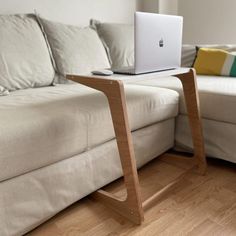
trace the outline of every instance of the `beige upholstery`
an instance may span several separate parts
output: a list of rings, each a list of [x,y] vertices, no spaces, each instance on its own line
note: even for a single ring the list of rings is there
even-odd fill
[[[182,48],[181,65],[183,67],[191,67],[193,65],[195,57],[196,57],[196,47],[193,45],[183,45]]]
[[[101,39],[104,44],[108,49],[108,54],[110,58],[111,62],[112,68],[119,68],[127,66],[133,66],[134,64],[134,27],[135,26],[126,24],[106,23],[102,23],[95,20],[91,20],[91,26],[95,28],[97,31]]]
[[[119,160],[117,146],[115,140],[112,140],[83,153],[36,170],[2,182],[0,182],[0,236],[18,235],[22,235],[43,222],[66,207],[101,187],[122,176],[121,165]],[[136,159],[139,167],[161,154],[173,146],[174,140],[174,119],[169,119],[133,132],[132,134]],[[31,159],[35,158],[33,153]]]
[[[32,15],[0,15],[0,86],[1,86],[8,90],[14,90],[27,88],[47,86],[52,84],[54,77],[54,70],[46,42],[39,26],[34,16]],[[2,95],[6,95],[5,91]]]
[[[9,91],[3,87],[1,85],[0,88],[0,96],[5,96],[9,94]]]
[[[236,80],[235,78],[211,76],[197,76],[197,80],[200,97],[201,111],[202,117],[208,119],[236,124],[236,114],[235,110],[236,98]],[[179,80],[173,77],[155,78],[155,74],[151,75],[143,76],[143,81],[134,83],[137,84],[152,86],[169,88],[178,91],[180,94],[180,114],[186,114],[186,110],[184,105],[184,101],[182,91],[182,86]],[[151,78],[153,75],[153,79]]]
[[[85,74],[93,70],[100,69],[109,68],[110,64],[104,47],[95,30],[88,27],[84,28],[72,25],[67,25],[50,21],[40,18],[39,18],[45,32],[50,45],[55,62],[56,66],[57,72],[62,75],[71,74]]]
[[[0,99],[0,108],[1,112],[0,121],[0,164],[1,168],[0,177],[0,181],[6,179],[10,178],[59,161],[80,153],[114,138],[114,133],[106,97],[101,93],[81,85],[60,85],[53,87],[23,90],[17,91]],[[175,117],[178,112],[178,93],[165,89],[131,85],[125,87],[128,105],[129,118],[132,130],[136,130],[154,123]]]
[[[207,156],[221,159],[236,163],[236,147],[235,143],[236,131],[236,124],[224,122],[215,121],[207,119],[202,119],[206,152]],[[177,147],[186,150],[191,151],[193,147],[192,144],[188,118],[186,115],[179,115],[176,121],[176,125],[175,138]]]
[[[222,159],[236,163],[236,147],[234,142],[236,133],[236,114],[235,110],[236,98],[236,79],[227,77],[197,76],[197,82],[199,90],[201,112],[203,120],[203,130],[206,150],[206,154],[209,156]],[[185,108],[181,83],[177,78],[171,77],[166,77],[158,78],[157,76],[149,74],[144,76],[142,81],[137,81],[133,83],[157,87],[163,87],[172,89],[178,91],[180,95],[180,113],[176,121],[176,127],[175,136],[176,146],[186,150],[191,151],[193,147],[190,132],[186,109]],[[126,80],[132,83],[130,79],[126,78]]]

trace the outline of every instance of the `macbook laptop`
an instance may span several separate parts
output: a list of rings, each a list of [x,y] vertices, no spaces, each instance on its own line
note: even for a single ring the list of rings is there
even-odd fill
[[[135,61],[133,67],[128,67],[113,69],[113,73],[130,74],[139,74],[174,69],[180,67],[181,61],[182,37],[183,19],[181,16],[177,16],[157,14],[152,13],[136,12],[135,15],[135,28],[134,57]]]

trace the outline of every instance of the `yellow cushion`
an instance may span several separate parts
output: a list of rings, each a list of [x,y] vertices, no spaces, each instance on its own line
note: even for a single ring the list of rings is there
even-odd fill
[[[198,51],[196,61],[195,59],[194,67],[197,73],[197,74],[210,75],[216,75],[221,76],[219,75],[230,76],[236,76],[236,56],[227,52],[227,51],[221,49],[205,48],[200,48]]]

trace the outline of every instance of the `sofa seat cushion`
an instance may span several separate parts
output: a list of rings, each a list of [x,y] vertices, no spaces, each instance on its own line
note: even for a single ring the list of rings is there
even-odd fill
[[[108,103],[106,97],[100,92],[78,84],[70,85],[58,85],[54,87],[49,87],[16,91],[7,96],[0,97],[0,109],[1,113],[0,120],[0,181],[13,177],[76,155],[114,138],[114,133]],[[178,112],[178,93],[167,89],[133,85],[127,85],[125,88],[127,99],[129,120],[132,130],[136,130],[141,128],[176,116]]]
[[[231,123],[236,124],[236,114],[235,110],[236,102],[236,79],[227,77],[220,76],[211,76],[197,75],[197,82],[199,91],[200,99],[201,113],[203,118],[218,121]],[[179,92],[180,96],[180,114],[187,114],[185,106],[181,82],[177,78],[173,77],[162,77],[157,78],[154,73],[153,75],[150,74],[145,76],[144,80],[137,82],[133,82],[136,84],[167,88],[172,89]]]

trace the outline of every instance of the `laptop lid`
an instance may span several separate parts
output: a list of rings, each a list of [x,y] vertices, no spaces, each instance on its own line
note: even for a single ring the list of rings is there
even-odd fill
[[[134,70],[135,74],[144,73],[163,70],[171,69],[180,67],[181,63],[182,36],[183,21],[183,17],[179,16],[166,15],[140,12],[135,12],[135,63]]]

